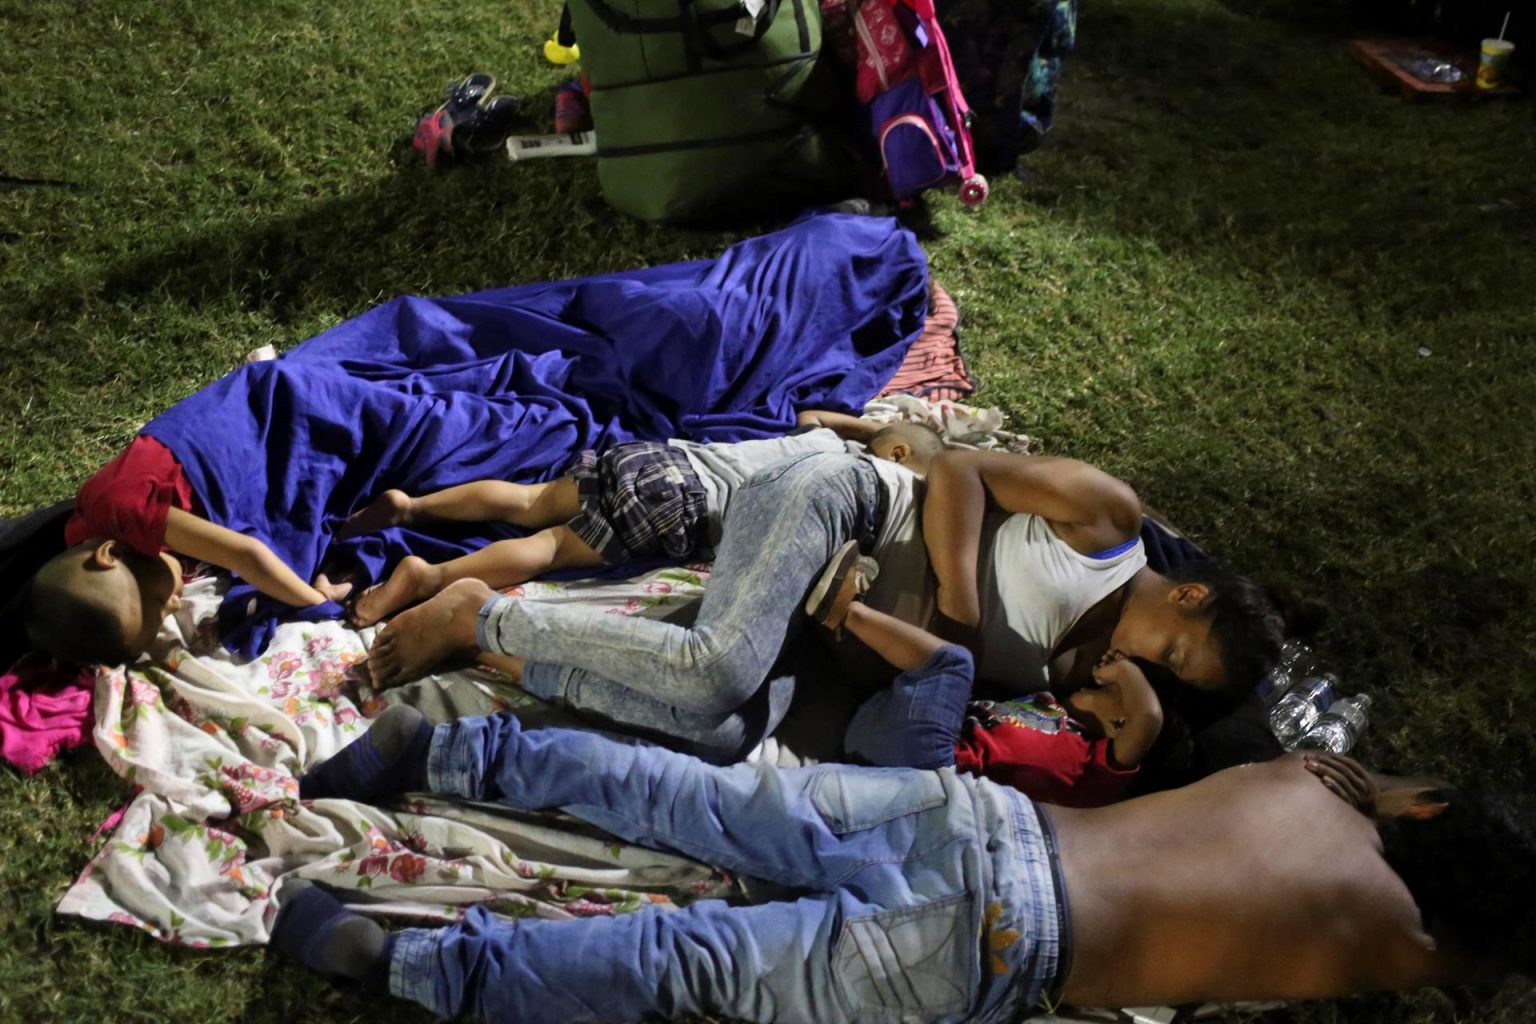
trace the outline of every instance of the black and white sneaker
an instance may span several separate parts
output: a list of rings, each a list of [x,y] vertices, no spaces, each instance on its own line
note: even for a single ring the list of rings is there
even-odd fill
[[[447,87],[445,99],[441,105],[418,120],[413,139],[413,146],[423,154],[429,167],[435,168],[439,162],[454,156],[473,156],[496,150],[513,129],[513,121],[520,108],[520,101],[510,96],[492,96],[497,82],[490,73],[476,72]]]
[[[875,559],[860,554],[857,540],[850,540],[838,548],[810,592],[805,605],[805,611],[813,620],[830,629],[840,629],[852,602],[867,593],[878,575],[879,567]]]

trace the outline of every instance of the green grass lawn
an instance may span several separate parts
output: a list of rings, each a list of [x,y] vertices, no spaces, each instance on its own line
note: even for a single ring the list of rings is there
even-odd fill
[[[1347,32],[1327,3],[1106,0],[1085,5],[1079,54],[1067,63],[1058,126],[1023,180],[994,180],[991,201],[975,213],[937,196],[927,245],[935,276],[958,298],[980,394],[1049,449],[1103,464],[1233,565],[1325,598],[1334,612],[1318,644],[1349,685],[1372,692],[1379,709],[1365,748],[1369,760],[1528,790],[1536,780],[1536,533],[1529,520],[1536,493],[1536,132],[1529,102],[1419,107],[1379,93],[1343,54]],[[414,118],[459,73],[489,68],[547,124],[557,72],[543,64],[538,45],[553,27],[559,3],[473,5],[234,3],[83,4],[36,0],[0,7],[0,515],[63,498],[161,408],[225,373],[257,345],[289,346],[400,292],[440,294],[714,255],[734,236],[634,224],[604,208],[590,163],[563,160],[428,174],[407,141]],[[133,931],[54,918],[50,910],[87,859],[93,827],[128,794],[90,750],[27,779],[0,773],[0,1021],[314,1022],[427,1020],[419,1009],[333,985],[254,949],[201,955],[159,946]],[[1284,1012],[1296,1020],[1523,1022],[1532,1016],[1526,987],[1374,998]]]

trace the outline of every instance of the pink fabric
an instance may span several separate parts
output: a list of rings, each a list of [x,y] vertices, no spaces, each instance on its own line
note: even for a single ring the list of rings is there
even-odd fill
[[[28,655],[0,677],[0,756],[29,776],[38,771],[61,752],[85,744],[90,738],[93,724],[92,701],[95,674],[93,669],[65,669],[51,660]]]
[[[133,789],[133,795],[116,810],[107,816],[88,840],[93,843],[100,837],[113,831],[121,822],[134,800],[143,790],[143,786],[135,785]]]

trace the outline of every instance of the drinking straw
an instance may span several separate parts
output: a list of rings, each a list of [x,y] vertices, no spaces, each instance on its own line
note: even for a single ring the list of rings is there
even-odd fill
[[[1499,41],[1503,41],[1510,16],[1511,11],[1507,11],[1498,37]]]

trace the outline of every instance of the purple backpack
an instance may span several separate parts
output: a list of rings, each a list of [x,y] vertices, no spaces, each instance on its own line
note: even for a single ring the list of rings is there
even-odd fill
[[[969,128],[971,113],[965,101],[931,0],[823,0],[824,21],[830,34],[845,30],[851,37],[838,50],[856,55],[857,70],[879,69],[882,88],[867,100],[871,132],[877,148],[885,181],[892,198],[902,203],[945,181],[958,181],[961,200],[968,205],[979,205],[989,193],[985,178],[977,174]],[[903,39],[891,40],[861,28],[871,22],[898,25]],[[862,8],[875,4],[890,9],[877,19],[861,18]],[[887,83],[889,73],[899,68],[902,76]],[[865,74],[860,83],[868,89],[872,78]]]

